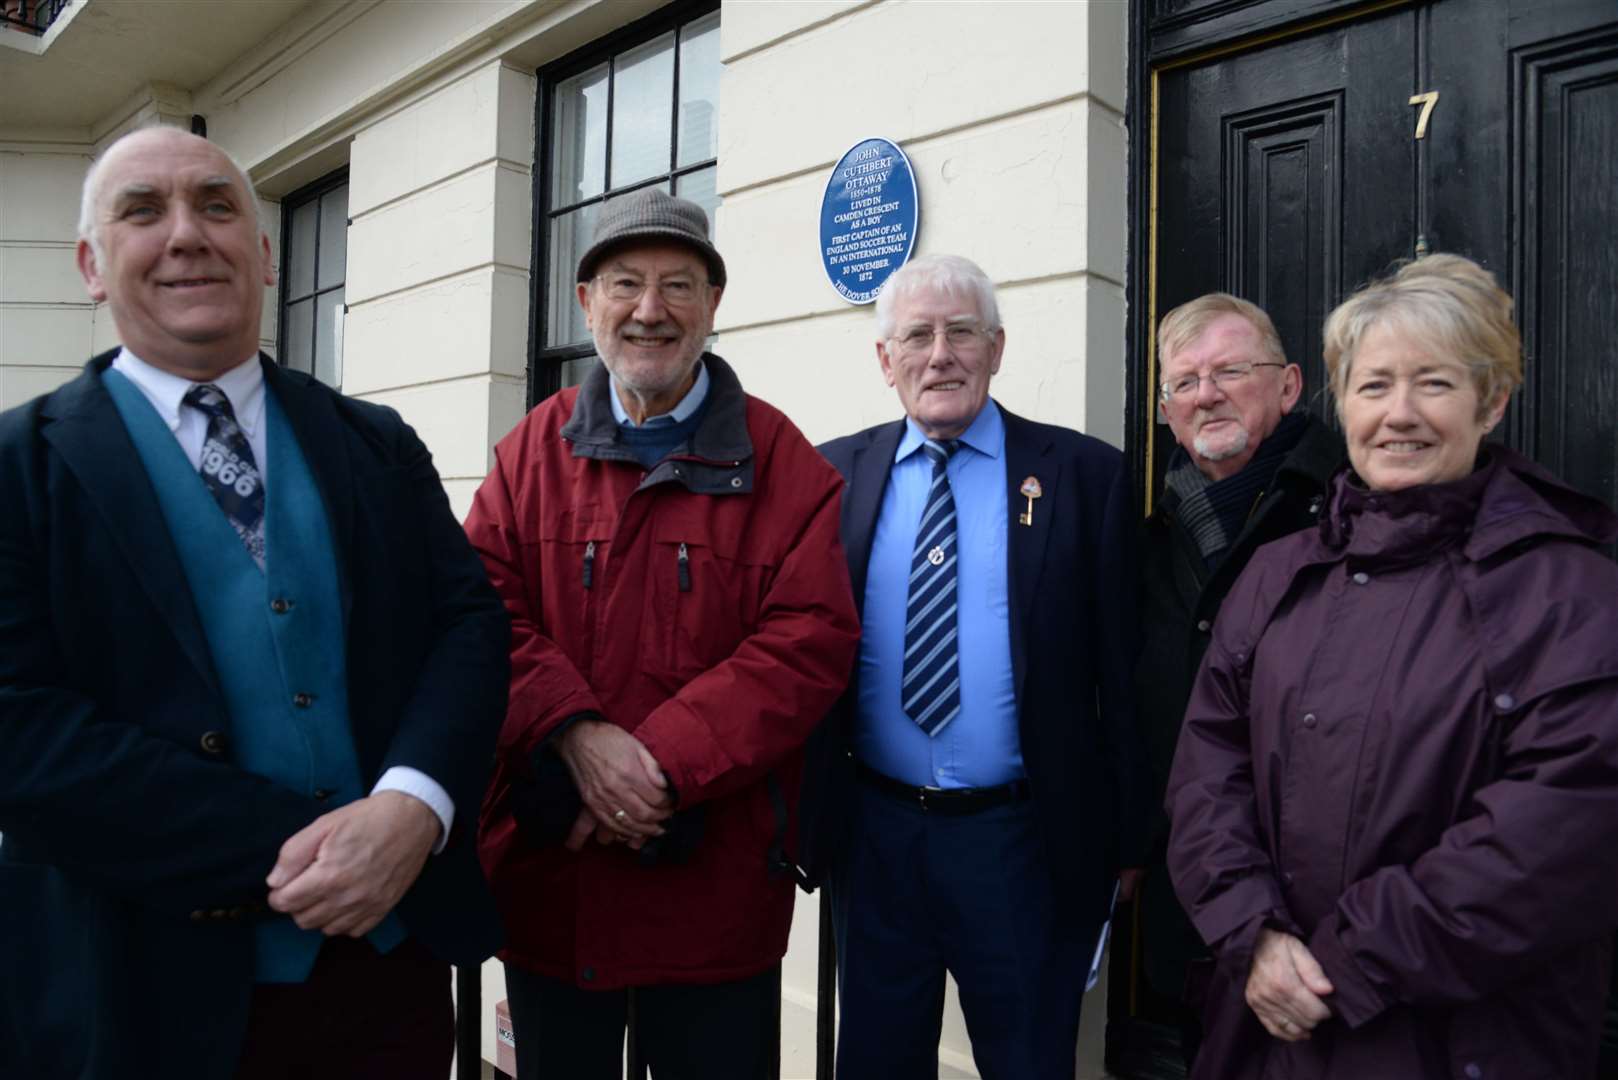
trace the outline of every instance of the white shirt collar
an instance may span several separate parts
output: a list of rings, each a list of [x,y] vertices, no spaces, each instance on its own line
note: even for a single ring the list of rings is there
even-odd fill
[[[682,422],[696,411],[706,397],[710,382],[705,363],[699,360],[696,378],[693,385],[671,411],[658,417],[646,417],[646,423],[667,416],[673,424]],[[622,426],[636,426],[624,408],[619,397],[617,379],[612,377],[609,398],[616,422]]]
[[[137,385],[156,409],[171,431],[176,431],[180,423],[180,411],[185,394],[198,383],[151,365],[124,347],[111,366]],[[239,426],[250,439],[254,436],[263,415],[262,403],[264,388],[263,372],[257,354],[210,381],[224,393],[230,402]]]

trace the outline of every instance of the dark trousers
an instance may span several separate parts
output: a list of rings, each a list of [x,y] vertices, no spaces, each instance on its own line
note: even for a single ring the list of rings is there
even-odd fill
[[[775,991],[780,969],[774,968],[757,976],[718,984],[635,987],[637,1047],[654,1080],[761,1080],[769,1074],[778,1021]],[[583,991],[571,983],[538,975],[507,963],[505,967],[508,1004],[514,1033],[518,1080],[622,1080],[629,990]]]
[[[841,1015],[837,1052],[838,1080],[936,1080],[946,970],[955,977],[977,1067],[986,1080],[1073,1080],[1084,982],[1099,926],[1079,926],[1055,897],[1033,806],[1026,800],[962,816],[938,816],[862,784],[856,786],[849,855],[832,875],[830,886],[837,945]]]
[[[449,965],[433,958],[424,947],[410,939],[382,956],[366,941],[340,937],[325,942],[309,979],[301,984],[259,984],[253,989],[248,1030],[235,1080],[326,1080],[447,1080],[454,1050],[454,1018]]]

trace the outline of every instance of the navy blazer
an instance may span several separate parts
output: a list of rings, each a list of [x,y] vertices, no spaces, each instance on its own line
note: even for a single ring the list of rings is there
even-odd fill
[[[229,717],[184,573],[143,465],[100,378],[114,355],[109,351],[59,390],[0,415],[0,952],[0,1077],[230,1077],[242,1042],[252,981],[252,919],[267,915],[265,879],[284,841],[328,808],[240,769],[231,761]],[[396,909],[410,933],[446,961],[468,964],[487,957],[499,945],[498,919],[477,866],[472,833],[507,695],[508,616],[453,515],[426,448],[394,411],[348,398],[263,358],[266,387],[280,401],[320,487],[333,535],[348,637],[348,689],[352,731],[366,787],[393,764],[417,767],[442,784],[457,806],[454,831]]]
[[[1055,881],[1063,898],[1104,919],[1116,871],[1143,862],[1150,818],[1144,752],[1133,718],[1131,670],[1134,612],[1130,548],[1136,527],[1127,472],[1119,451],[1087,435],[1017,417],[1003,407],[1009,524],[1007,545],[1011,650],[1022,754]],[[800,860],[811,885],[821,882],[844,847],[853,771],[849,737],[858,697],[858,667],[853,682],[813,741],[801,817]],[[845,478],[841,531],[856,602],[863,606],[871,541],[904,424],[902,419],[825,443],[819,449]],[[1031,526],[1017,523],[1028,502],[1019,490],[1030,475],[1040,483]]]

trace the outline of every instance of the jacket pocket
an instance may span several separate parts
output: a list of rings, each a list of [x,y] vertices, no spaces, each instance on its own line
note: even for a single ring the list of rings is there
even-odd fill
[[[688,680],[728,659],[758,626],[770,568],[743,560],[733,549],[704,537],[682,537],[676,529],[659,527],[653,546],[651,576],[656,611],[659,624],[650,659],[661,672]]]
[[[69,880],[53,866],[0,861],[0,956],[5,956],[6,976],[0,983],[0,1076],[55,1078],[84,1076],[89,1064],[89,1049],[98,1019],[98,966],[108,959],[98,954],[108,947],[102,927],[104,901],[99,895]]]

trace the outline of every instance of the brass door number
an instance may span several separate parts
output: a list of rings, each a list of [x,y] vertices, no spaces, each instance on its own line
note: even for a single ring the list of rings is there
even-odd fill
[[[1439,98],[1441,92],[1435,90],[1411,96],[1407,104],[1413,106],[1422,105],[1417,121],[1414,138],[1420,140],[1425,138],[1431,113]]]

